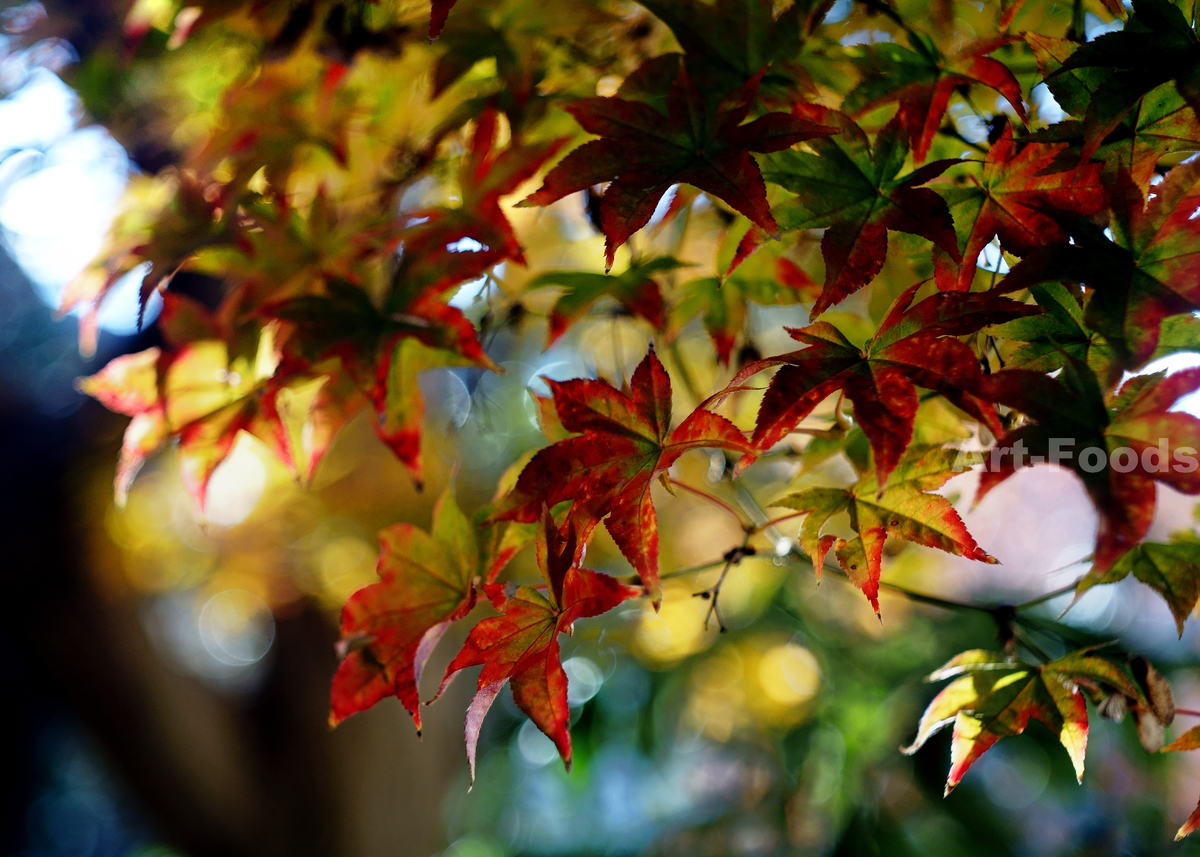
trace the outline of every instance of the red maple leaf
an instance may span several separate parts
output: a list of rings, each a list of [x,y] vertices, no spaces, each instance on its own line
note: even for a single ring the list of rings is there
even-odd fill
[[[1200,446],[1200,420],[1189,414],[1169,410],[1179,398],[1200,388],[1200,369],[1185,370],[1169,376],[1164,373],[1131,377],[1107,402],[1095,377],[1085,365],[1070,359],[1056,379],[1036,371],[1006,370],[984,379],[985,396],[1020,411],[1034,420],[1000,437],[994,453],[981,476],[977,501],[1023,466],[1033,465],[1033,458],[1067,466],[1080,478],[1100,517],[1094,552],[1092,575],[1103,575],[1149,531],[1156,503],[1155,480],[1188,494],[1200,494],[1200,476],[1192,458],[1190,471],[1176,453],[1193,455]],[[1122,448],[1133,450],[1096,468],[1098,458],[1084,459],[1083,452],[1091,447],[1110,455]],[[1012,453],[1018,440],[1029,455]]]
[[[523,470],[512,493],[498,505],[494,518],[528,522],[537,521],[543,506],[573,500],[567,521],[577,531],[580,549],[602,518],[612,538],[640,576],[656,603],[661,596],[658,578],[658,528],[650,491],[653,480],[661,475],[686,451],[702,448],[718,448],[742,453],[752,459],[755,449],[731,421],[700,406],[672,431],[671,379],[652,350],[632,375],[630,392],[621,391],[600,380],[575,379],[563,382],[548,380],[559,419],[566,430],[575,434],[540,451]]]
[[[751,152],[768,153],[837,131],[803,118],[777,112],[768,113],[743,125],[754,103],[762,71],[728,97],[712,112],[681,63],[665,98],[667,115],[647,103],[619,97],[596,97],[577,100],[566,107],[585,130],[601,137],[574,150],[548,174],[542,187],[521,204],[547,205],[565,196],[603,182],[610,182],[601,202],[600,223],[606,238],[606,263],[611,267],[616,249],[648,222],[663,195],[672,185],[685,182],[719,198],[773,236],[780,231],[771,214],[763,178]],[[631,80],[640,79],[636,71]]]
[[[329,375],[336,388],[331,387],[329,404],[336,407],[338,401],[357,406],[363,402],[343,383],[348,379],[375,408],[377,434],[420,482],[420,437],[423,403],[417,379],[419,372],[439,366],[473,365],[492,369],[496,368],[479,343],[472,323],[435,294],[409,294],[404,288],[394,291],[381,311],[360,287],[334,280],[326,285],[326,294],[304,296],[262,308],[263,315],[290,323],[284,352],[289,364],[315,374]],[[324,414],[327,427],[337,415],[327,408]],[[337,366],[328,367],[329,360],[336,360]]]
[[[418,687],[421,672],[434,646],[451,623],[469,613],[477,599],[473,580],[480,560],[475,528],[458,507],[449,485],[434,508],[432,525],[429,534],[408,523],[395,524],[380,532],[381,554],[377,565],[381,581],[358,590],[342,609],[340,648],[346,652],[332,683],[330,721],[331,726],[389,696],[396,696],[413,717],[418,733],[421,728]]]
[[[130,485],[146,459],[173,438],[178,441],[177,455],[184,483],[200,511],[204,512],[208,484],[215,469],[230,454],[240,432],[245,431],[264,441],[286,467],[295,468],[292,444],[278,410],[277,398],[290,379],[286,373],[258,373],[260,364],[277,358],[269,336],[252,335],[232,321],[239,304],[239,291],[234,291],[215,315],[191,299],[170,292],[164,295],[162,329],[167,346],[115,358],[97,374],[79,380],[78,388],[114,411],[134,418],[127,427],[114,486],[116,503],[124,504]]]
[[[429,40],[437,39],[444,27],[449,14],[455,4],[456,0],[432,0],[431,5],[431,16],[429,30]]]
[[[400,234],[404,250],[395,281],[405,295],[435,294],[481,275],[499,262],[510,260],[525,264],[523,252],[511,225],[500,207],[500,200],[534,176],[566,141],[566,137],[529,145],[516,140],[500,152],[495,147],[499,129],[499,113],[490,106],[478,117],[470,148],[461,162],[458,181],[462,202],[458,208],[440,207],[410,212],[408,216],[413,225]]]
[[[1019,148],[1013,141],[1010,127],[1006,129],[989,151],[978,179],[972,176],[973,186],[939,189],[953,214],[962,254],[961,264],[957,264],[940,248],[934,247],[934,258],[939,288],[966,291],[970,289],[980,252],[998,235],[1002,248],[1018,256],[1025,256],[1036,248],[1051,244],[1068,242],[1068,233],[1054,215],[1066,212],[1089,216],[1101,211],[1107,200],[1100,178],[1102,167],[1098,164],[1085,164],[1071,171],[1047,172],[1067,146],[1031,143]]]
[[[487,712],[504,685],[510,683],[515,703],[555,745],[569,770],[571,761],[567,677],[561,665],[558,634],[569,631],[576,620],[601,615],[628,599],[644,595],[642,588],[625,585],[607,575],[573,565],[574,532],[562,539],[547,509],[543,508],[543,529],[539,532],[538,553],[539,565],[549,585],[545,594],[533,586],[485,585],[484,589],[500,616],[483,620],[472,631],[447,670],[438,695],[458,671],[474,665],[483,665],[466,720],[466,742],[472,781],[475,773],[475,759],[479,732]]]
[[[1080,220],[1070,224],[1071,243],[1060,243],[1036,249],[1014,266],[999,286],[1009,292],[1046,282],[1073,282],[1085,284],[1092,293],[1084,316],[1089,328],[1102,335],[1120,359],[1116,369],[1137,367],[1149,360],[1158,345],[1160,330],[1166,317],[1200,309],[1200,254],[1196,250],[1200,221],[1194,214],[1200,202],[1200,163],[1187,161],[1172,168],[1162,183],[1152,187],[1150,195],[1145,198],[1128,173],[1121,171],[1112,189],[1110,234],[1095,224]]]
[[[934,390],[996,432],[1001,430],[995,412],[977,392],[983,374],[972,350],[953,337],[971,333],[989,325],[1037,313],[1038,309],[994,294],[949,292],[936,293],[910,307],[920,283],[908,289],[896,300],[873,338],[860,349],[831,324],[822,321],[788,333],[808,348],[749,364],[730,383],[736,387],[758,372],[774,366],[783,366],[772,380],[760,407],[753,440],[759,450],[768,449],[788,434],[831,393],[841,390],[854,405],[856,421],[870,440],[881,487],[886,485],[889,476],[910,441],[918,404],[917,385]]]

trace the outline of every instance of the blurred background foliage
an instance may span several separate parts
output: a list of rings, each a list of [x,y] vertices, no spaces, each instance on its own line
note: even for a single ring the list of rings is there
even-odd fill
[[[457,124],[479,98],[510,99],[538,117],[541,136],[575,133],[558,100],[616,90],[621,72],[673,46],[672,35],[637,4],[615,0],[460,0],[440,42],[425,43],[426,1],[212,3],[194,6],[171,0],[102,4],[62,2],[8,7],[2,14],[0,130],[0,428],[6,441],[4,529],[7,579],[0,653],[7,677],[2,849],[9,855],[428,855],[605,854],[1072,855],[1190,853],[1200,842],[1169,843],[1200,786],[1196,760],[1145,755],[1130,726],[1094,719],[1088,776],[1077,786],[1065,754],[1040,726],[996,746],[948,799],[941,798],[949,741],[944,733],[911,758],[900,755],[932,690],[920,678],[962,649],[995,645],[996,623],[985,611],[949,611],[884,591],[882,626],[856,591],[834,576],[819,587],[783,533],[769,531],[731,572],[721,599],[728,633],[719,634],[697,592],[711,585],[743,533],[723,511],[687,495],[660,498],[666,595],[661,614],[634,602],[564,640],[576,765],[566,774],[550,742],[503,696],[483,730],[479,779],[469,792],[460,735],[466,680],[430,711],[421,742],[391,699],[331,732],[324,726],[337,611],[350,593],[375,579],[376,531],[397,520],[428,526],[431,506],[457,463],[459,500],[470,510],[488,500],[500,473],[543,442],[529,388],[545,393],[537,376],[627,379],[651,339],[648,324],[604,303],[545,352],[545,317],[561,290],[526,286],[550,270],[603,270],[603,242],[578,196],[542,210],[508,209],[530,264],[501,266],[456,296],[505,375],[454,369],[424,375],[426,487],[421,493],[360,416],[335,443],[310,489],[300,488],[261,443],[245,434],[212,479],[207,518],[198,515],[169,451],[147,465],[120,511],[111,504],[111,469],[125,421],[83,401],[71,383],[112,356],[158,343],[155,328],[136,329],[136,281],[106,305],[94,358],[78,356],[78,319],[51,320],[65,284],[93,259],[126,191],[145,205],[162,191],[163,169],[183,164],[233,176],[240,168],[231,131],[253,125],[276,142],[274,161],[299,212],[324,188],[350,211],[375,204],[367,190],[391,179],[401,186],[434,129]],[[985,570],[911,546],[889,560],[885,580],[987,606],[1027,600],[1073,579],[1095,523],[1085,497],[1062,473],[1024,473],[967,516],[968,527],[1005,565]],[[618,256],[618,272],[637,258],[672,255],[690,266],[663,275],[676,309],[664,358],[676,380],[677,412],[725,382],[697,307],[725,325],[704,281],[724,268],[746,228],[718,206],[692,199],[683,215],[654,224]],[[1195,628],[1176,645],[1167,609],[1127,583],[1090,592],[1068,617],[1080,644],[1120,637],[1165,669],[1183,705],[1200,701]],[[757,253],[723,288],[749,297],[748,318],[728,321],[744,358],[787,348],[783,326],[804,324],[807,313],[775,284],[780,254],[819,281],[823,270],[816,239]],[[846,91],[854,46],[895,39],[898,29],[877,3],[837,0],[802,57],[820,93]],[[896,236],[880,285],[837,309],[845,330],[878,318],[901,287],[929,274],[927,256]],[[930,25],[948,42],[988,33],[994,3],[903,1],[898,14]],[[1015,26],[1060,34],[1081,23],[1088,39],[1122,24],[1102,4],[1027,2]],[[1012,106],[959,93],[950,109],[959,140],[939,136],[932,157],[957,156]],[[678,479],[709,488],[753,517],[762,510],[728,483],[724,458],[693,455],[680,462]],[[801,472],[786,453],[756,471],[748,492],[763,499],[846,464],[836,458]],[[1013,45],[1010,58],[1042,126],[1063,118],[1026,50]],[[299,277],[338,244],[296,253],[258,256],[259,275]],[[454,182],[418,181],[404,191],[401,212],[452,200]],[[319,83],[331,63],[348,63],[353,103],[320,103]],[[1188,502],[1160,488],[1159,536],[1194,524]],[[217,277],[182,274],[171,287],[213,305],[221,295]],[[589,549],[588,565],[618,575],[629,569],[604,533]],[[450,132],[440,150],[446,177],[468,138]],[[954,438],[958,420],[929,419],[930,443]],[[965,512],[974,488],[969,475],[947,486]],[[521,555],[510,576],[532,575],[532,556]],[[1061,598],[1039,608],[1048,622],[1067,605]],[[1006,264],[997,250],[982,260],[992,270]],[[214,256],[210,275],[238,262]]]

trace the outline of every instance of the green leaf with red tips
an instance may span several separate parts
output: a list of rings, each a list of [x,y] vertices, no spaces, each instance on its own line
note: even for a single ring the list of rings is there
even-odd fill
[[[330,721],[331,726],[389,696],[396,696],[411,714],[418,732],[421,728],[418,685],[422,671],[433,648],[451,622],[468,614],[476,600],[474,580],[479,570],[479,549],[475,528],[458,507],[449,483],[435,506],[429,534],[408,523],[394,524],[380,532],[381,552],[377,568],[381,580],[355,592],[342,609],[340,650],[345,654],[332,683]]]
[[[1032,143],[1020,146],[1013,142],[1010,128],[1006,129],[989,151],[978,178],[972,177],[972,184],[940,190],[953,215],[961,249],[961,264],[951,260],[945,253],[935,250],[934,257],[939,287],[945,290],[970,290],[980,252],[998,235],[1003,250],[1023,257],[1036,248],[1067,241],[1068,233],[1057,218],[1066,212],[1086,216],[1094,215],[1106,205],[1107,196],[1100,182],[1101,167],[1096,164],[1087,164],[1065,171],[1048,172],[1066,146]]]
[[[822,250],[826,266],[825,288],[811,311],[814,318],[869,283],[882,268],[887,252],[887,231],[903,231],[927,238],[954,260],[961,259],[953,220],[944,200],[931,189],[918,187],[946,170],[955,161],[936,161],[900,177],[908,152],[908,135],[905,124],[897,116],[878,134],[873,146],[865,132],[846,114],[816,106],[800,104],[793,111],[812,122],[839,128],[838,134],[809,142],[809,151],[783,151],[764,159],[763,175],[767,181],[781,186],[797,195],[771,210],[783,230],[823,229]]]
[[[544,273],[528,283],[526,288],[531,289],[549,286],[560,286],[565,290],[555,303],[548,318],[547,349],[559,339],[570,326],[585,316],[598,301],[606,297],[615,301],[630,314],[645,319],[657,332],[663,329],[665,322],[665,312],[661,290],[653,275],[684,268],[687,264],[670,257],[659,257],[643,262],[635,263],[620,275],[609,275],[589,272],[567,271],[555,271]]]
[[[1178,634],[1182,637],[1185,622],[1200,601],[1200,541],[1185,535],[1167,543],[1146,542],[1138,545],[1123,556],[1105,573],[1097,573],[1094,569],[1080,581],[1076,591],[1076,599],[1093,586],[1118,582],[1131,574],[1138,580],[1156,591],[1167,604],[1176,623]]]
[[[1081,158],[1088,160],[1135,106],[1143,96],[1166,82],[1174,80],[1179,93],[1194,107],[1200,105],[1200,79],[1196,71],[1200,56],[1200,40],[1182,10],[1167,0],[1138,0],[1133,5],[1134,13],[1122,29],[1102,34],[1063,57],[1059,66],[1047,75],[1047,84],[1053,88],[1057,80],[1071,77],[1091,90],[1083,117],[1084,143]],[[1076,113],[1081,104],[1069,109]]]
[[[1134,368],[1145,363],[1156,349],[1163,320],[1170,316],[1200,309],[1200,220],[1193,216],[1200,203],[1200,163],[1189,161],[1173,168],[1148,200],[1124,173],[1113,188],[1111,241],[1099,227],[1084,221],[1073,222],[1069,229],[1073,243],[1059,243],[1032,251],[1006,275],[999,287],[1010,292],[1042,283],[1066,281],[1085,284],[1095,292],[1087,306],[1086,321],[1093,330],[1104,336],[1118,357],[1117,368]]]
[[[1110,660],[1083,649],[1041,666],[1023,663],[999,654],[974,649],[959,655],[929,676],[928,681],[953,680],[932,701],[921,718],[915,741],[902,751],[912,755],[938,730],[952,723],[951,767],[946,786],[947,795],[957,785],[971,765],[1000,739],[1023,733],[1032,719],[1040,722],[1053,732],[1069,754],[1078,779],[1082,780],[1088,733],[1086,702],[1078,684],[1082,681],[1138,699],[1145,699],[1126,671]]]
[[[771,505],[807,513],[800,531],[800,546],[810,557],[819,579],[827,550],[834,547],[840,565],[855,586],[862,590],[878,614],[879,610],[878,594],[884,544],[887,538],[896,538],[987,563],[997,562],[979,547],[948,499],[934,492],[955,474],[953,467],[957,452],[949,449],[914,450],[902,460],[885,487],[881,487],[875,473],[869,470],[855,485],[844,488],[810,488],[775,501]],[[821,534],[830,518],[842,512],[848,512],[851,526],[859,535],[848,541]]]
[[[561,426],[574,434],[541,450],[523,470],[513,491],[497,504],[493,519],[532,522],[540,519],[543,507],[572,500],[566,523],[576,531],[580,551],[599,522],[605,519],[608,531],[656,601],[661,597],[658,576],[658,527],[651,496],[651,483],[689,449],[722,448],[752,458],[755,451],[741,431],[727,419],[700,406],[672,430],[671,382],[661,362],[652,350],[634,371],[629,392],[618,390],[601,380],[548,381]]]

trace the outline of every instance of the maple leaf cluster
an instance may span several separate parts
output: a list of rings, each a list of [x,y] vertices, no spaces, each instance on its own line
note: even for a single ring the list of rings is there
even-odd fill
[[[730,481],[777,453],[800,460],[795,481],[764,503],[803,518],[795,540],[816,573],[839,568],[877,612],[888,538],[995,564],[941,488],[958,472],[959,450],[925,429],[922,409],[935,402],[983,452],[979,499],[1022,468],[1051,460],[1059,440],[1133,456],[1132,467],[1092,469],[1080,455],[1069,462],[1100,517],[1090,567],[1077,592],[1132,575],[1164,596],[1180,628],[1200,597],[1200,560],[1194,540],[1147,544],[1159,484],[1200,495],[1197,469],[1150,467],[1148,451],[1175,462],[1200,448],[1200,421],[1175,405],[1200,387],[1200,370],[1144,374],[1151,360],[1200,347],[1200,165],[1186,157],[1200,148],[1197,32],[1169,0],[1135,0],[1121,30],[1085,43],[1037,31],[1039,18],[1017,3],[983,11],[973,26],[996,35],[956,42],[916,31],[889,3],[878,3],[891,41],[846,45],[826,18],[830,3],[796,2],[778,14],[771,0],[654,0],[645,4],[643,36],[622,42],[629,23],[598,2],[547,5],[541,30],[521,23],[529,2],[509,19],[482,3],[434,0],[427,30],[410,9],[307,24],[299,39],[282,23],[217,109],[219,118],[176,165],[136,182],[104,253],[69,288],[63,309],[86,305],[84,348],[95,348],[97,310],[118,279],[148,263],[141,296],[162,292],[161,346],[116,359],[80,387],[130,418],[115,482],[120,501],[146,458],[173,443],[189,489],[202,509],[210,477],[244,430],[260,439],[307,484],[342,428],[360,411],[421,484],[422,372],[447,366],[500,372],[490,326],[545,306],[544,346],[559,348],[600,318],[634,325],[651,347],[629,377],[546,379],[551,397],[536,397],[547,441],[471,520],[448,491],[437,501],[430,532],[398,523],[380,533],[379,579],[345,603],[331,724],[394,695],[420,724],[420,673],[451,622],[474,623],[445,676],[482,666],[465,733],[472,770],[483,717],[503,686],[569,764],[572,744],[558,635],[637,596],[662,601],[656,490],[674,491],[676,462],[696,450],[731,459]],[[1055,731],[1082,776],[1089,699],[1108,716],[1126,704],[1146,723],[1170,724],[1161,677],[1142,661],[1088,650],[1034,663],[1011,651],[963,653],[932,676],[952,680],[923,716],[912,752],[942,725],[954,722],[949,789],[995,740],[1024,731],[1031,717]],[[801,305],[808,322],[785,332],[800,348],[763,357],[753,317],[773,305]],[[592,225],[591,262],[568,250],[529,252],[530,236]],[[611,575],[582,566],[601,524],[629,565]],[[183,270],[219,279],[223,297],[209,307],[173,286]],[[678,345],[701,327],[711,343],[699,389]],[[500,581],[512,557],[535,542],[540,581]],[[481,321],[465,314],[455,293],[482,283],[488,308]],[[1048,123],[1032,108],[1034,86],[1052,94],[1065,118]],[[747,541],[726,555],[725,572],[749,555],[765,527],[742,522]],[[183,47],[223,19],[211,9],[178,38]],[[692,404],[679,410],[665,355]],[[302,413],[287,406],[301,389],[315,390]],[[755,413],[750,386],[772,371]]]

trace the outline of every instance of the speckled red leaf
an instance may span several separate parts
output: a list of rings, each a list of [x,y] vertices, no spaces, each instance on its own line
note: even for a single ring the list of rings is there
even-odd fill
[[[759,450],[767,450],[793,430],[825,398],[840,389],[854,405],[856,420],[870,441],[881,486],[886,484],[890,473],[911,439],[918,402],[916,385],[933,389],[992,429],[999,430],[998,418],[977,390],[983,374],[971,349],[954,338],[1004,321],[1035,314],[1040,309],[987,293],[936,293],[910,307],[920,283],[907,290],[897,299],[874,337],[861,349],[849,342],[835,326],[821,321],[800,329],[789,329],[790,336],[809,347],[748,365],[730,383],[735,386],[768,367],[783,366],[773,378],[760,407],[753,439]]]
[[[509,682],[515,703],[551,739],[569,769],[571,758],[567,680],[560,658],[558,635],[568,630],[577,619],[599,616],[626,600],[643,595],[642,588],[625,585],[602,573],[570,566],[562,574],[561,596],[555,596],[552,589],[546,596],[532,586],[513,587],[495,584],[484,586],[489,598],[502,615],[483,620],[474,628],[448,669],[442,683],[442,689],[460,669],[482,664],[475,697],[467,713],[466,740],[472,780],[475,772],[475,754],[479,731],[488,709],[504,685]],[[570,565],[569,550],[554,561]],[[550,569],[542,569],[550,577]]]
[[[802,118],[781,113],[769,113],[743,125],[754,102],[761,73],[725,99],[710,117],[703,97],[681,64],[665,99],[667,115],[645,102],[618,97],[599,97],[577,100],[566,107],[586,131],[601,136],[573,151],[548,174],[542,187],[521,204],[546,205],[567,195],[604,182],[610,182],[601,202],[600,219],[606,238],[606,257],[610,267],[617,248],[648,222],[663,194],[674,184],[687,183],[717,197],[773,235],[779,230],[770,212],[762,176],[751,152],[774,152],[836,130]]]
[[[1012,453],[997,454],[994,466],[990,455],[981,477],[978,500],[1036,456],[1045,463],[1057,449],[1071,454],[1058,462],[1074,471],[1082,481],[1100,517],[1093,558],[1093,575],[1101,576],[1146,535],[1152,520],[1156,501],[1155,480],[1187,494],[1200,494],[1200,475],[1195,466],[1195,450],[1200,450],[1200,420],[1189,414],[1169,410],[1179,398],[1200,388],[1200,369],[1188,369],[1169,376],[1163,373],[1130,377],[1111,401],[1105,401],[1099,382],[1087,367],[1072,359],[1055,379],[1036,371],[1006,370],[984,379],[984,395],[1021,412],[1032,420],[998,439],[997,449],[1011,448],[1020,440],[1027,454],[1017,463]],[[1082,464],[1080,454],[1091,446],[1107,454],[1123,447],[1133,450],[1134,462],[1122,455],[1121,471],[1110,462],[1097,469],[1095,457]],[[1177,451],[1186,456],[1191,449],[1191,470],[1186,460],[1176,458]]]
[[[652,350],[634,371],[629,394],[598,380],[548,381],[562,426],[577,434],[541,450],[523,470],[513,492],[496,506],[495,518],[528,522],[538,520],[543,506],[572,500],[568,523],[578,531],[580,551],[601,519],[619,548],[634,567],[654,599],[660,598],[658,578],[658,528],[650,490],[653,480],[668,469],[685,451],[701,448],[718,448],[754,456],[752,445],[730,421],[700,406],[672,431],[671,379]]]
[[[418,682],[423,668],[434,646],[451,622],[468,614],[475,602],[474,578],[478,568],[479,556],[475,528],[458,507],[449,484],[436,505],[429,534],[408,523],[395,524],[380,532],[381,551],[377,569],[381,580],[354,593],[342,609],[340,650],[345,654],[332,683],[330,723],[333,727],[350,715],[367,709],[386,696],[396,696],[413,717],[418,733],[421,728]]]

